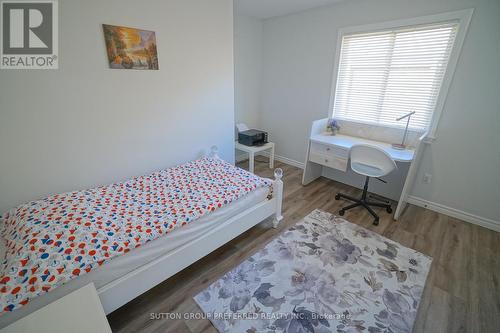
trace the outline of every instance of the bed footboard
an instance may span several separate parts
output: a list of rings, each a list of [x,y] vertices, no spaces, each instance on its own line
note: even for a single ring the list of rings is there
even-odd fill
[[[283,189],[283,183],[282,179],[283,175],[283,170],[280,168],[276,168],[274,171],[274,176],[275,178],[273,184],[273,198],[275,199],[276,205],[275,209],[275,213],[273,217],[273,228],[277,228],[280,222],[283,218],[282,213]],[[213,158],[220,158],[218,155],[218,147],[214,145],[210,149],[210,153],[207,155]]]
[[[275,179],[273,183],[273,196],[275,197],[276,201],[276,209],[275,214],[273,218],[273,228],[277,228],[279,224],[279,222],[283,219],[282,212],[283,189],[283,180],[282,182],[283,171],[281,168],[277,168],[274,172]]]

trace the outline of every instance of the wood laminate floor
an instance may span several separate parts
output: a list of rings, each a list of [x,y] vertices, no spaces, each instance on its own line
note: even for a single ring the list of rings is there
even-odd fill
[[[383,210],[378,210],[380,217],[380,226],[373,226],[371,216],[364,209],[355,209],[346,213],[344,217],[351,222],[361,225],[401,244],[433,257],[433,262],[413,332],[500,332],[500,234],[429,210],[410,205],[397,223]],[[334,201],[334,194],[340,191],[347,194],[360,195],[360,190],[331,180],[321,178],[306,186],[301,185],[302,169],[277,162],[275,166],[284,169],[284,199],[283,212],[285,217],[278,229],[272,229],[269,222],[261,223],[217,250],[109,315],[108,319],[113,332],[217,332],[208,320],[188,319],[150,319],[151,313],[202,313],[192,298],[196,294],[260,249],[275,236],[291,226],[317,207],[335,214],[345,201]],[[256,173],[261,176],[272,178],[272,172],[262,156],[256,162]],[[246,169],[248,163],[244,162],[238,165]]]

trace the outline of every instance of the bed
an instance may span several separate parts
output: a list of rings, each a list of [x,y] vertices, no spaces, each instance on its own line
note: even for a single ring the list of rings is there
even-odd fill
[[[17,287],[13,284],[4,283],[7,275],[18,279],[29,287],[30,278],[28,273],[25,279],[13,275],[11,271],[20,272],[23,264],[17,264],[18,268],[4,264],[1,268],[10,267],[9,274],[2,272],[1,291],[8,293],[7,297],[2,297],[2,306],[4,310],[0,318],[0,327],[4,327],[10,323],[91,282],[95,284],[104,309],[107,314],[113,311],[216,249],[260,222],[268,218],[273,217],[273,228],[277,226],[282,217],[281,210],[283,187],[281,169],[275,169],[275,180],[263,179],[226,163],[218,158],[215,146],[210,155],[202,159],[185,164],[198,169],[199,164],[209,163],[209,168],[221,167],[223,178],[228,178],[223,183],[226,192],[221,192],[220,188],[215,188],[218,205],[208,200],[203,206],[207,213],[201,214],[183,212],[182,226],[174,227],[170,224],[164,223],[166,232],[162,235],[161,228],[157,226],[159,234],[145,242],[140,242],[130,249],[125,249],[122,254],[105,260],[94,256],[93,260],[100,263],[85,273],[86,265],[70,267],[72,271],[79,266],[83,273],[68,279],[22,304],[23,297],[18,297],[11,294]],[[197,193],[201,193],[207,198],[207,191],[192,189],[193,184],[188,184],[185,190],[190,198],[199,205]],[[120,241],[115,241],[119,233],[106,237],[106,245],[116,244],[117,248],[129,243],[120,236]],[[90,221],[99,222],[98,218],[84,211],[83,215]],[[233,182],[232,173],[237,173],[244,183]],[[140,193],[148,196],[154,190],[146,186]],[[219,198],[226,198],[227,192],[233,193],[225,204]],[[92,209],[99,211],[100,207],[111,204],[105,202]],[[59,201],[50,201],[53,206],[62,205]],[[2,226],[8,231],[12,232],[13,226]],[[128,182],[124,182],[119,185],[126,190]],[[46,239],[43,244],[53,244],[53,240]],[[190,171],[182,174],[180,178],[186,178]],[[11,303],[15,304],[11,309],[5,308]],[[74,258],[79,257],[71,257],[71,265],[75,264]],[[207,176],[201,173],[193,178]],[[234,188],[243,184],[244,189]],[[141,200],[137,197],[132,197],[136,202]],[[42,251],[41,256],[50,257]],[[81,224],[88,225],[84,218]],[[75,240],[75,249],[80,244]],[[24,243],[29,244],[30,239],[26,239]],[[176,212],[175,222],[180,213]],[[120,210],[120,205],[112,211]],[[38,263],[30,267],[40,267]],[[129,233],[131,237],[139,234]],[[91,248],[88,253],[96,252]],[[45,279],[51,279],[49,273]],[[74,230],[70,223],[69,230]],[[65,248],[59,245],[54,248]],[[36,223],[33,219],[28,223]],[[21,302],[15,303],[15,298]],[[24,258],[18,255],[17,259]],[[210,187],[214,182],[209,182]],[[50,210],[50,205],[45,208]]]

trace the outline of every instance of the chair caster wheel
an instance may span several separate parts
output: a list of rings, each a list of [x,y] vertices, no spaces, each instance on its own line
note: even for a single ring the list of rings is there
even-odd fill
[[[339,210],[339,214],[340,216],[344,216],[345,211],[343,210]]]
[[[373,225],[378,226],[379,224],[379,219],[378,218],[374,220]]]
[[[335,200],[340,200],[340,195],[338,194],[335,195]]]
[[[392,208],[391,207],[387,207],[386,209],[387,213],[391,214],[392,212]]]

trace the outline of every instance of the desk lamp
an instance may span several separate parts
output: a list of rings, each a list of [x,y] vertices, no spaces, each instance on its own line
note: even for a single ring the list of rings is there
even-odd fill
[[[394,149],[402,150],[406,149],[405,141],[407,137],[407,135],[410,119],[412,115],[416,113],[417,112],[413,111],[409,113],[404,115],[403,116],[396,119],[396,121],[400,121],[406,118],[407,118],[407,122],[403,137],[402,142],[401,144],[395,143],[391,144]]]

